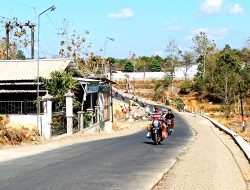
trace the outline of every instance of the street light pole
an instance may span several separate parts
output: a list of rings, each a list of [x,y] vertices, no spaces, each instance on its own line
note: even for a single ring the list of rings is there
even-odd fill
[[[112,80],[111,82],[112,76],[111,77],[112,73],[112,61],[109,61],[108,59],[109,70],[110,88],[110,95],[111,97],[110,102],[111,100],[110,105],[111,109],[109,110],[111,110],[110,115],[111,113],[111,122],[113,122],[113,100],[112,93],[113,95],[112,84]],[[108,37],[106,37],[105,40],[104,48],[103,53],[104,54],[103,57],[104,60],[102,66],[102,72],[104,72],[104,73],[101,74],[104,74],[105,72],[106,70],[106,65],[104,68],[105,56],[106,50],[106,46],[109,40],[110,41],[114,41],[114,38]]]
[[[103,58],[105,59],[106,47],[109,40],[114,41],[114,38],[108,37],[106,37],[105,40],[104,48],[103,53]],[[102,65],[102,74],[106,73],[104,71],[104,62]],[[106,71],[106,66],[105,69]],[[105,61],[106,60],[104,60],[104,61]]]
[[[39,66],[40,68],[39,62],[40,56],[39,58],[40,54],[39,56],[40,42],[40,16],[46,12],[50,10],[50,11],[54,11],[56,9],[55,5],[54,5],[50,7],[39,14],[38,19],[38,36],[37,51],[38,51],[37,56],[38,56],[37,59],[37,127],[39,127],[39,123],[40,107],[39,92],[39,76],[40,78],[39,70],[40,69]]]

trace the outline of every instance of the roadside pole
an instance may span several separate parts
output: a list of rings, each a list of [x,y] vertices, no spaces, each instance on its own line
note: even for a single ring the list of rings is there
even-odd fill
[[[113,97],[112,82],[112,76],[111,78],[112,74],[112,63],[108,64],[110,65],[110,87],[111,101],[111,122],[113,122]]]
[[[244,111],[243,104],[242,95],[241,86],[239,82],[239,89],[240,97],[241,111],[242,126],[244,128],[242,128],[244,132],[245,130],[245,126]]]

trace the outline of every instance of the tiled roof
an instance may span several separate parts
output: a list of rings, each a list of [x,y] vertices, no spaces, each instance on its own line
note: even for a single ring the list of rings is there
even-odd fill
[[[32,59],[34,60],[0,60],[0,81],[7,81],[26,80],[33,80],[37,78],[37,63],[38,63],[37,59]],[[50,78],[50,73],[53,71],[64,71],[70,63],[70,59],[39,59],[39,76],[41,76],[46,78]]]

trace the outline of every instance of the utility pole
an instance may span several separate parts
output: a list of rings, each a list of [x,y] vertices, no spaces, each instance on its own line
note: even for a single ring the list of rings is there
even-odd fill
[[[15,17],[13,22],[10,21],[5,24],[6,34],[6,59],[8,60],[10,56],[9,57],[10,45],[10,31],[15,27],[19,27],[21,30],[21,34],[14,35],[19,37],[25,34],[26,34],[26,32],[23,28],[24,26],[28,26],[31,30],[31,59],[34,59],[34,38],[35,24],[30,23],[30,21],[29,21],[24,24],[18,22],[17,17],[16,19]]]
[[[8,22],[5,24],[6,34],[6,60],[10,59],[9,58],[9,51],[10,47],[9,36],[10,30],[14,28],[13,27],[11,23],[12,22]]]
[[[28,26],[31,30],[31,59],[34,59],[34,36],[35,28],[35,24],[31,23],[29,22],[31,21],[29,21],[25,23],[25,26]]]
[[[112,60],[110,63],[109,60],[108,60],[110,68],[110,87],[111,101],[111,122],[113,122],[113,97],[112,82]]]
[[[31,59],[34,59],[34,30],[35,32],[34,26],[36,25],[32,25],[31,28]]]

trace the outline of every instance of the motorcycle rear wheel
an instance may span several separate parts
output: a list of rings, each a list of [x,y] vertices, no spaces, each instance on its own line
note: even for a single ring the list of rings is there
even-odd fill
[[[160,144],[159,143],[158,138],[158,134],[156,132],[154,135],[155,146],[156,145]]]

